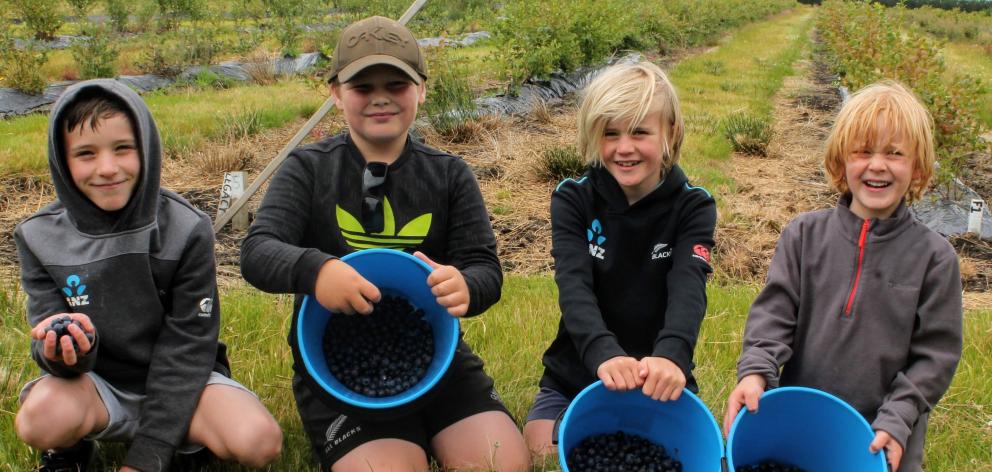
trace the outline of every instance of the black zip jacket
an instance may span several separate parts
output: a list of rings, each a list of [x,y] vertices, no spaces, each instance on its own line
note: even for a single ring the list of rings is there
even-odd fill
[[[682,170],[676,165],[655,190],[630,206],[621,188],[604,167],[594,167],[578,180],[569,179],[558,185],[551,198],[552,248],[562,316],[556,338],[544,354],[545,372],[539,384],[571,397],[597,379],[596,372],[600,364],[615,356],[665,357],[679,366],[687,377],[687,388],[696,393],[698,388],[692,375],[694,346],[706,307],[705,282],[711,270],[709,261],[716,219],[715,201],[705,189],[691,186]]]

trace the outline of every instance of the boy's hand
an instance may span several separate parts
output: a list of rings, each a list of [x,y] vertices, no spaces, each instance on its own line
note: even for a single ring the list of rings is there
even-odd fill
[[[92,342],[95,331],[95,327],[87,315],[80,313],[60,313],[48,317],[33,327],[30,333],[32,338],[43,342],[43,357],[50,361],[60,361],[69,366],[75,365],[78,361],[78,357],[85,355],[92,349]],[[69,317],[71,322],[67,323],[66,334],[58,338],[56,330],[50,329],[54,321]],[[57,344],[60,349],[56,349]]]
[[[742,406],[746,406],[749,411],[753,413],[758,411],[759,399],[765,390],[766,382],[763,376],[759,374],[751,374],[743,378],[729,395],[727,408],[724,421],[723,433],[725,437],[729,435],[729,431]]]
[[[682,370],[671,360],[661,357],[643,357],[639,363],[639,376],[642,380],[643,384],[642,392],[653,399],[662,401],[677,400],[680,396],[686,384],[687,380]]]
[[[874,438],[869,447],[871,453],[875,453],[884,448],[886,451],[886,457],[887,461],[891,466],[891,471],[897,471],[899,467],[903,453],[903,448],[901,444],[893,438],[886,431],[878,430]]]
[[[449,314],[456,317],[463,317],[468,311],[470,296],[468,286],[461,272],[453,266],[438,264],[421,252],[417,251],[413,255],[434,269],[428,277],[427,281],[438,303],[446,308]]]
[[[379,301],[381,297],[379,289],[359,274],[354,268],[338,259],[331,259],[324,263],[320,269],[317,277],[314,296],[321,305],[331,311],[347,314],[370,314],[373,310],[373,304]]]
[[[602,363],[597,369],[597,375],[599,379],[603,381],[605,387],[609,390],[630,390],[639,387],[643,384],[643,380],[639,374],[639,363],[635,358],[626,356],[616,356]]]

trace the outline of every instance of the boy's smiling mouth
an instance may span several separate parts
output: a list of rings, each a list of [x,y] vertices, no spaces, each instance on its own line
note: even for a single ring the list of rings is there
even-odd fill
[[[863,183],[868,187],[874,189],[880,189],[885,188],[891,185],[891,181],[871,180],[863,180]]]
[[[614,163],[619,167],[628,168],[633,167],[641,163],[641,161],[616,161],[615,159]]]

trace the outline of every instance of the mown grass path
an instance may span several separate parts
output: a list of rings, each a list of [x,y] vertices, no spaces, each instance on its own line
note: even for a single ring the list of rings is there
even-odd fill
[[[944,52],[949,70],[981,79],[984,85],[983,92],[977,99],[979,117],[986,129],[992,128],[992,84],[990,80],[992,76],[992,55],[977,44],[960,42],[948,42],[944,48]]]

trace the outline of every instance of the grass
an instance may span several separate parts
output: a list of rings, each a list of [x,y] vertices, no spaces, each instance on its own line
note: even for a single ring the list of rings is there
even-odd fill
[[[734,184],[724,171],[732,151],[732,145],[724,135],[720,125],[725,118],[736,112],[746,112],[761,119],[770,121],[772,97],[781,86],[783,79],[792,73],[792,65],[807,47],[812,9],[801,7],[788,13],[746,26],[722,41],[719,49],[686,59],[670,72],[670,77],[678,92],[686,129],[680,164],[692,178],[693,184],[706,187],[717,196],[733,193]]]
[[[231,133],[244,133],[246,124],[250,125],[255,132],[281,126],[299,117],[310,117],[325,99],[302,80],[285,80],[269,86],[245,85],[222,90],[182,88],[150,93],[144,97],[158,125],[166,156],[176,156],[200,146],[210,139],[224,139]],[[47,175],[47,114],[34,114],[0,121],[0,177],[16,175]]]
[[[290,388],[292,356],[286,342],[292,304],[291,296],[264,294],[240,282],[223,289],[222,302],[224,322],[220,338],[228,345],[235,377],[258,394],[283,427],[285,438],[284,454],[269,470],[285,471],[310,470],[308,445],[298,418]],[[542,369],[539,358],[556,333],[559,316],[556,287],[550,275],[524,277],[508,276],[504,287],[502,300],[484,315],[461,323],[466,339],[486,362],[487,372],[495,378],[498,391],[518,422],[524,418],[536,391]],[[987,373],[992,366],[992,309],[965,313],[965,353],[950,391],[932,414],[928,442],[926,471],[967,471],[992,470],[992,453],[989,434],[992,427],[992,382]],[[722,420],[724,402],[734,382],[735,367],[748,307],[760,288],[756,285],[721,280],[710,283],[708,312],[697,343],[695,372],[701,388],[701,397],[718,421]],[[9,277],[0,284],[0,442],[6,446],[0,450],[0,471],[27,470],[36,459],[36,453],[21,443],[13,433],[13,417],[16,411],[16,396],[22,384],[39,372],[28,356],[27,328],[23,313],[23,298]],[[124,448],[108,448],[105,465],[122,457]],[[215,470],[241,470],[233,466],[222,466]],[[546,470],[554,470],[555,464],[549,464]]]
[[[978,44],[959,42],[949,42],[944,46],[944,51],[947,61],[948,69],[954,71],[978,78],[983,79],[983,93],[976,99],[979,118],[986,129],[992,128],[992,88],[987,79],[992,76],[992,54]]]

